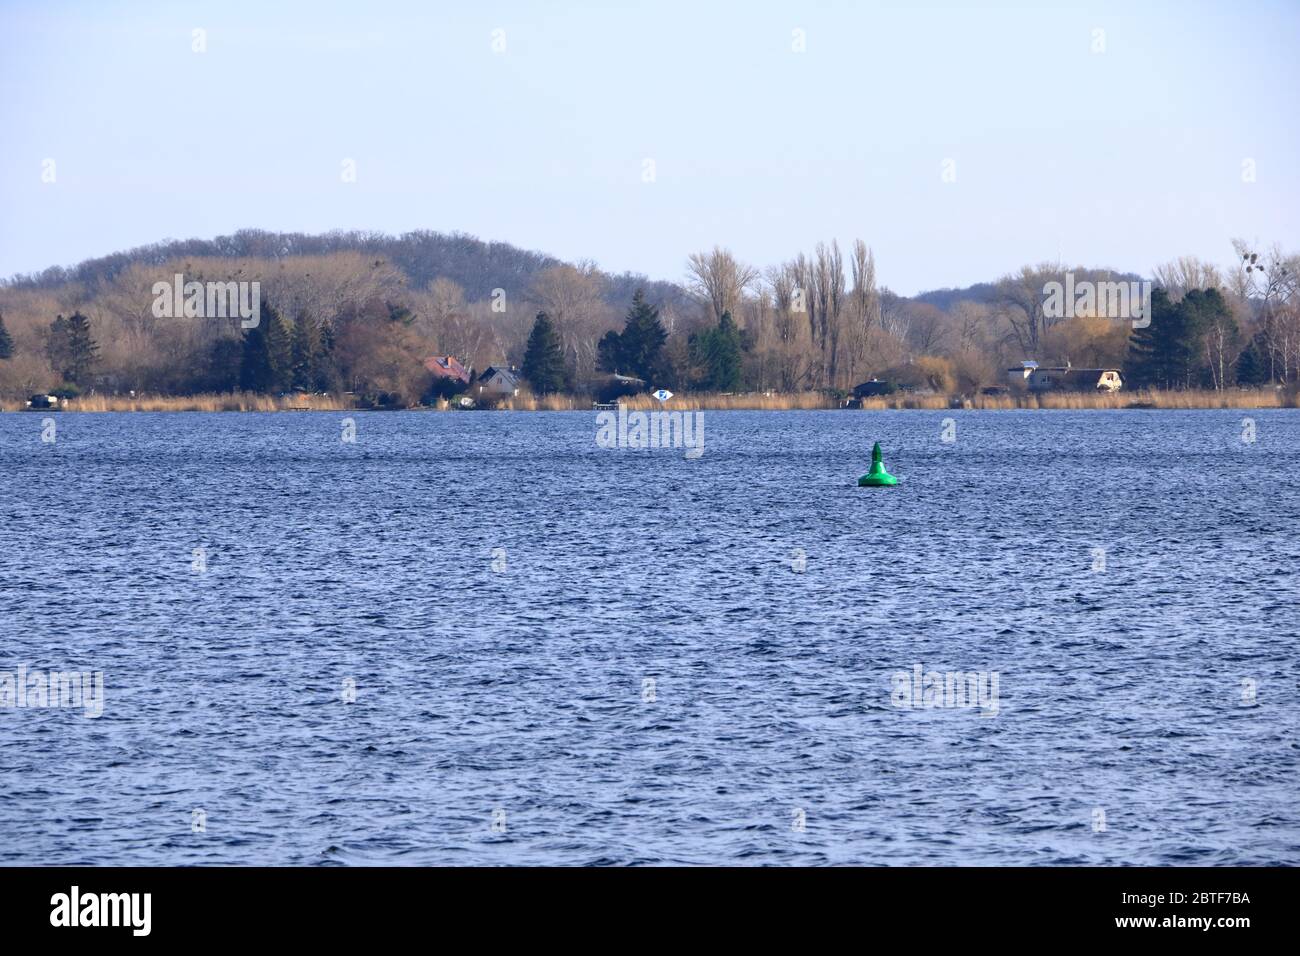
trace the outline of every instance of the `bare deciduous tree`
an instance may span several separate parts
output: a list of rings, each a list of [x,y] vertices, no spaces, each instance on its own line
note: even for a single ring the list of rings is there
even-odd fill
[[[1266,356],[1270,381],[1293,382],[1300,371],[1300,256],[1286,256],[1276,244],[1265,255],[1254,251],[1243,239],[1234,239],[1232,243],[1238,259],[1238,267],[1233,278],[1232,288],[1243,301],[1253,303],[1259,318],[1259,330]]]
[[[935,306],[925,302],[916,302],[909,305],[910,318],[908,323],[907,340],[913,349],[922,354],[938,354],[945,349],[951,330],[951,321],[949,316]]]
[[[610,310],[603,301],[599,274],[593,262],[584,261],[574,265],[559,265],[540,271],[530,286],[529,299],[552,319],[560,336],[571,376],[579,380],[590,377],[595,370],[597,342],[610,325]]]
[[[876,283],[874,254],[861,239],[854,241],[850,263],[853,286],[849,297],[850,317],[848,328],[847,381],[852,385],[857,377],[857,370],[867,364],[869,355],[868,349],[871,338],[869,330],[880,327],[880,298]]]
[[[1222,287],[1224,283],[1222,274],[1218,268],[1194,256],[1183,256],[1157,267],[1153,271],[1153,278],[1155,283],[1166,290],[1172,301],[1177,302],[1190,290],[1216,288]]]
[[[718,321],[724,312],[730,312],[736,317],[739,305],[745,292],[759,276],[758,270],[739,262],[728,250],[715,246],[711,253],[693,253],[688,260],[688,284],[691,292],[707,303],[712,314],[713,321]]]
[[[1050,281],[1060,281],[1062,270],[1059,264],[1044,263],[1036,267],[1024,266],[1017,272],[1001,278],[997,286],[999,303],[1002,315],[1009,325],[1026,358],[1035,358],[1039,355],[1043,333],[1052,323],[1044,308],[1044,287]]]

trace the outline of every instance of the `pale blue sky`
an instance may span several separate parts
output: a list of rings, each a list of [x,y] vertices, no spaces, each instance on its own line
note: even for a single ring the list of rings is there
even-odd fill
[[[681,279],[688,253],[720,243],[757,265],[771,265],[822,239],[863,237],[876,251],[881,281],[902,293],[991,279],[1024,263],[1052,259],[1140,271],[1184,253],[1226,263],[1233,235],[1300,248],[1300,140],[1294,102],[1300,83],[1300,4],[1176,2],[1024,4],[747,2],[402,2],[290,3],[0,2],[0,276],[66,264],[165,238],[210,237],[245,227],[314,232],[340,228],[459,231],[657,278]],[[207,30],[207,53],[191,52],[193,28]],[[344,158],[356,160],[356,183],[339,179]],[[45,159],[55,159],[56,183],[40,181]],[[506,51],[492,52],[494,29],[505,30]],[[956,182],[942,182],[944,160],[955,160]],[[795,29],[805,31],[806,53],[791,50]],[[1105,30],[1105,53],[1092,53],[1095,29]],[[645,159],[655,162],[655,182],[642,182]],[[1242,182],[1246,159],[1255,162],[1256,182]]]

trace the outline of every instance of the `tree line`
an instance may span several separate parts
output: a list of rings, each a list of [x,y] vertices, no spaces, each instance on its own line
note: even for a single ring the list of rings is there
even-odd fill
[[[1045,308],[1045,287],[1068,272],[1096,283],[1137,279],[1132,274],[1043,263],[970,288],[903,297],[878,282],[874,252],[859,239],[844,253],[834,240],[761,271],[719,247],[688,257],[684,282],[665,295],[665,283],[614,284],[592,264],[538,260],[533,270],[500,287],[481,275],[473,287],[491,291],[478,299],[445,275],[414,284],[409,271],[368,251],[336,250],[317,255],[292,244],[237,258],[199,256],[123,263],[0,284],[0,393],[10,397],[46,390],[187,394],[235,390],[347,392],[379,404],[409,404],[449,394],[425,360],[448,353],[472,369],[516,366],[531,391],[593,394],[638,387],[721,392],[830,390],[841,394],[871,377],[960,394],[1001,382],[1020,361],[1122,369],[1128,385],[1221,389],[1241,385],[1294,384],[1300,374],[1300,297],[1296,256],[1234,242],[1233,263],[1224,269],[1187,256],[1157,268],[1150,325],[1134,330],[1129,322],[1086,312],[1063,317]],[[262,322],[245,331],[232,321],[157,318],[149,310],[151,284],[176,272],[192,278],[261,282]],[[242,233],[244,251],[259,245]]]

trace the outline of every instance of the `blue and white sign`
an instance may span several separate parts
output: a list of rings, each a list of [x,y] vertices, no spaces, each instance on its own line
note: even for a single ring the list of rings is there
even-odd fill
[[[670,399],[674,394],[670,391],[662,388],[652,393],[652,396],[662,402]]]

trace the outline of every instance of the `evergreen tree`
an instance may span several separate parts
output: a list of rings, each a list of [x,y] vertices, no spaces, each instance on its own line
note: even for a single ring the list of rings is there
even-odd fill
[[[78,311],[68,318],[58,315],[50,327],[47,352],[51,365],[64,381],[80,385],[84,384],[96,360],[98,348],[91,334],[89,319]]]
[[[240,387],[241,360],[243,351],[242,339],[235,337],[221,337],[214,342],[209,353],[207,374],[194,383],[196,391],[228,392]]]
[[[700,387],[717,391],[730,392],[738,390],[742,383],[742,345],[740,332],[729,311],[723,313],[717,326],[693,334],[690,339],[689,350],[692,364],[702,369],[699,383]]]
[[[1164,289],[1155,289],[1152,294],[1151,321],[1147,327],[1135,330],[1130,338],[1127,376],[1133,385],[1171,389],[1186,389],[1213,384],[1214,376],[1207,362],[1207,336],[1217,329],[1223,329],[1225,348],[1236,336],[1236,326],[1229,309],[1218,290],[1191,290],[1177,303],[1172,303]]]
[[[598,345],[598,360],[602,369],[636,376],[648,382],[665,373],[666,367],[663,358],[663,348],[668,336],[659,319],[658,310],[645,301],[644,291],[638,288],[626,318],[623,333],[607,332]]]
[[[293,372],[293,356],[292,327],[274,310],[268,320],[266,343],[267,354],[272,373],[272,387],[277,390],[287,389],[292,386]]]
[[[1233,380],[1233,364],[1237,357],[1240,345],[1240,331],[1231,309],[1217,288],[1190,290],[1179,304],[1184,317],[1184,331],[1189,351],[1185,358],[1189,385],[1199,385],[1203,387],[1224,388]]]
[[[267,352],[265,321],[269,306],[262,304],[262,322],[246,331],[243,337],[239,380],[240,388],[245,391],[262,392],[270,388],[272,373]]]
[[[1170,387],[1187,389],[1200,386],[1205,364],[1204,342],[1207,325],[1207,310],[1202,307],[1202,290],[1192,290],[1174,307],[1172,323],[1166,338],[1166,347],[1169,358]]]
[[[1153,289],[1148,324],[1144,327],[1135,329],[1129,339],[1129,358],[1126,364],[1126,376],[1133,386],[1145,386],[1168,387],[1173,375],[1171,360],[1171,335],[1177,320],[1177,306],[1169,300],[1167,292],[1162,288]]]
[[[608,330],[599,341],[597,347],[597,365],[599,369],[608,372],[618,372],[624,366],[621,342],[621,335],[613,330]]]
[[[320,366],[322,349],[320,327],[309,314],[303,313],[295,319],[291,335],[291,359],[290,384],[293,388],[304,391],[316,390],[316,384],[320,376]]]
[[[325,392],[336,391],[342,388],[340,372],[337,367],[335,356],[335,334],[333,322],[323,322],[318,325],[319,345],[313,387],[318,391]]]
[[[1269,377],[1269,364],[1267,358],[1266,347],[1261,333],[1257,333],[1250,341],[1238,359],[1237,368],[1237,380],[1240,384],[1257,386],[1266,383]]]
[[[566,383],[566,371],[560,338],[553,323],[545,312],[538,312],[528,340],[521,372],[536,394],[547,394],[564,390]]]
[[[0,360],[12,358],[14,351],[12,339],[5,326],[2,313],[0,316]]]
[[[240,371],[240,387],[246,391],[267,392],[287,385],[292,375],[292,346],[290,334],[274,306],[264,302],[261,307],[261,320],[258,325],[247,330],[244,337]]]

